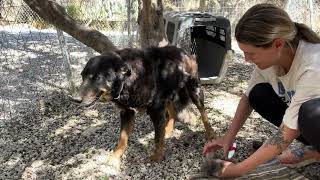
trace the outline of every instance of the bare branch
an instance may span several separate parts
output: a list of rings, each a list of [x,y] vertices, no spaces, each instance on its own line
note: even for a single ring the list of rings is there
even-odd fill
[[[83,26],[79,24],[71,17],[66,13],[65,8],[61,6],[55,2],[51,0],[24,0],[25,3],[35,12],[42,18],[46,21],[58,28],[67,33],[76,39],[100,53],[108,51],[112,51],[116,49],[114,45],[105,35],[98,31],[88,27]]]

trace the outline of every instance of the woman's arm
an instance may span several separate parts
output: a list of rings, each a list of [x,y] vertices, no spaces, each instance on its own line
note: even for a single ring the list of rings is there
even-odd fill
[[[224,153],[224,157],[226,157],[229,149],[232,144],[237,133],[244,123],[252,111],[252,108],[246,95],[242,95],[242,96],[237,107],[237,108],[236,112],[229,129],[227,133],[222,137],[214,140],[207,143],[206,144],[203,149],[203,154],[206,155],[206,154],[217,150],[221,148],[223,148]]]
[[[272,159],[285,150],[291,143],[294,139],[298,137],[300,133],[299,132],[298,130],[291,129],[289,128],[285,125],[281,125],[280,128],[276,134],[265,142],[263,146],[261,147],[247,159],[237,164],[229,163],[225,163],[225,166],[222,171],[221,176],[224,177],[232,177],[241,176],[256,168],[258,166]]]
[[[235,137],[238,132],[243,125],[245,121],[246,121],[248,117],[251,113],[253,109],[252,108],[249,101],[248,97],[246,95],[242,95],[242,96],[237,107],[235,114],[229,129],[227,134],[233,137]]]

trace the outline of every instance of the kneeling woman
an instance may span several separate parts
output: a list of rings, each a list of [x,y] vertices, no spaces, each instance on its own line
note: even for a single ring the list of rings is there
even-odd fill
[[[274,136],[269,139],[254,153],[242,162],[235,164],[225,161],[224,166],[220,175],[224,177],[237,176],[241,176],[254,169],[259,165],[277,157],[280,162],[287,165],[293,165],[304,164],[313,160],[320,161],[320,44],[320,40],[319,36],[305,25],[293,22],[285,11],[271,4],[258,4],[249,9],[239,21],[236,27],[235,32],[236,39],[241,50],[244,52],[245,60],[254,63],[256,67],[253,73],[246,93],[242,96],[231,124],[227,133],[222,137],[207,143],[203,150],[204,154],[222,147],[225,155],[234,140],[236,135],[253,109],[257,112],[264,118],[280,128]],[[304,148],[287,151],[283,152],[292,142],[296,138],[306,145]]]

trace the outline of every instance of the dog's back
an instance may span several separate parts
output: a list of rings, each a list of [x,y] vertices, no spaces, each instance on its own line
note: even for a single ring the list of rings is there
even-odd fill
[[[198,77],[198,70],[196,61],[194,57],[189,55],[181,49],[174,46],[167,46],[165,47],[154,47],[143,50],[130,48],[117,51],[117,52],[126,63],[130,64],[132,70],[132,74],[129,79],[126,80],[124,91],[127,91],[127,94],[131,94],[126,101],[127,105],[142,106],[152,103],[154,96],[160,93],[164,100],[179,95],[180,97],[180,101],[184,104],[188,103],[189,98],[184,89],[189,80],[197,81]]]
[[[158,47],[148,48],[146,51],[147,56],[151,58],[149,59],[155,60],[159,60],[162,62],[159,62],[160,68],[163,67],[170,67],[170,65],[176,65],[178,67],[178,71],[190,76],[194,76],[194,77],[198,76],[198,68],[195,56],[187,54],[183,49],[173,46],[166,46],[164,47]],[[171,66],[171,69],[175,67]]]

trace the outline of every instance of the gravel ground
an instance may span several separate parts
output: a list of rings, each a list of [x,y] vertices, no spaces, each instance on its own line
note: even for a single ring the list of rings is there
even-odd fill
[[[0,179],[186,179],[189,174],[199,171],[203,159],[201,155],[202,148],[205,142],[204,129],[202,123],[198,120],[189,124],[177,122],[172,137],[166,139],[166,159],[159,163],[150,162],[148,158],[153,148],[153,138],[154,134],[151,121],[145,114],[141,113],[136,118],[135,129],[129,140],[129,146],[122,160],[120,170],[115,169],[107,165],[106,161],[116,144],[119,136],[119,110],[110,103],[98,103],[90,109],[81,108],[71,102],[65,90],[67,85],[62,58],[57,42],[56,36],[49,34],[32,35],[32,33],[17,36],[13,34],[1,32],[8,43],[2,46],[0,75],[0,82],[5,85],[0,88],[1,95],[0,103],[2,110],[0,117]],[[230,64],[225,78],[221,83],[213,85],[204,85],[205,101],[210,123],[218,135],[224,134],[235,111],[239,99],[247,84],[250,74],[253,69],[252,65],[243,63],[241,54],[236,53]],[[253,140],[259,140],[269,138],[277,129],[254,113],[250,117],[237,136],[238,150],[235,156],[235,161],[240,161],[247,157]],[[69,38],[67,43],[71,53],[75,83],[79,78],[79,72],[87,59],[95,53]],[[311,179],[320,179],[319,162],[296,170]],[[18,42],[20,37],[25,38],[22,44]]]

